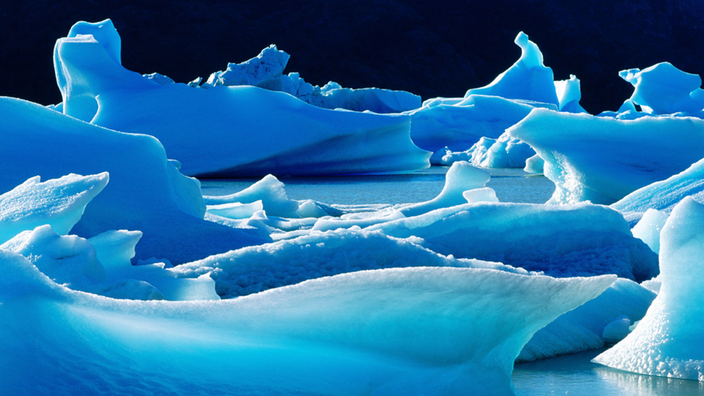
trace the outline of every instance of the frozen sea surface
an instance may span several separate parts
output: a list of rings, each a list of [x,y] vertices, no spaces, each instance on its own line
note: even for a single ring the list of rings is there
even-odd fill
[[[279,178],[285,185],[285,189],[289,198],[298,200],[309,199],[330,204],[353,205],[410,203],[427,201],[436,197],[442,190],[445,183],[445,174],[450,167],[433,167],[424,170],[400,174],[331,177]],[[486,169],[492,177],[487,186],[495,189],[498,199],[502,202],[544,203],[551,197],[555,187],[551,181],[543,176],[528,174],[521,169],[510,169]],[[260,179],[239,179],[217,180],[201,180],[203,195],[227,195],[247,188]]]

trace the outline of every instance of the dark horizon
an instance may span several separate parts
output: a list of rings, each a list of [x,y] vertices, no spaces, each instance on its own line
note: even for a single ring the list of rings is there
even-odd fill
[[[687,2],[674,4],[666,0],[573,2],[563,3],[550,0],[509,1],[501,0],[488,4],[476,1],[364,0],[355,2],[307,1],[270,2],[164,1],[138,3],[113,0],[90,2],[66,1],[52,2],[41,0],[30,3],[0,5],[0,33],[3,43],[0,48],[0,95],[17,97],[45,104],[58,103],[62,99],[55,82],[52,59],[54,43],[78,20],[95,21],[111,18],[122,38],[122,62],[126,68],[143,74],[158,72],[183,83],[226,68],[228,62],[241,62],[255,56],[268,45],[272,44],[292,55],[285,73],[296,72],[313,85],[322,85],[331,80],[351,88],[376,87],[409,91],[427,98],[463,96],[467,90],[487,84],[517,60],[521,50],[512,42],[519,31],[524,31],[542,50],[546,66],[552,67],[556,79],[567,79],[571,73],[582,81],[582,106],[592,113],[617,109],[632,93],[632,86],[618,77],[619,70],[646,67],[666,60],[688,73],[704,74],[704,67],[699,59],[700,48],[704,48],[704,33],[699,26],[704,17],[704,3]]]

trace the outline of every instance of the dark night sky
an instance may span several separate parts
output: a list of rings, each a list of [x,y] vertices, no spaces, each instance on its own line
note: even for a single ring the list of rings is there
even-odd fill
[[[40,1],[2,3],[0,8],[0,93],[47,104],[61,101],[53,74],[52,53],[55,40],[65,35],[73,23],[79,20],[96,21],[111,17],[123,39],[122,56],[124,67],[142,73],[161,72],[182,83],[224,68],[228,62],[240,62],[257,55],[261,49],[273,43],[292,56],[286,72],[298,71],[308,82],[321,85],[331,80],[351,88],[376,87],[407,90],[427,98],[439,96],[462,96],[467,89],[485,85],[517,59],[521,51],[512,42],[521,29],[542,49],[546,65],[553,68],[556,79],[564,79],[575,73],[582,82],[583,106],[592,113],[615,108],[632,93],[632,87],[617,76],[619,70],[636,67],[643,68],[661,61],[669,61],[679,68],[692,73],[704,74],[701,50],[704,46],[704,1],[624,0],[568,1],[536,0],[452,1],[448,0],[272,1],[251,2],[206,0],[202,1]]]

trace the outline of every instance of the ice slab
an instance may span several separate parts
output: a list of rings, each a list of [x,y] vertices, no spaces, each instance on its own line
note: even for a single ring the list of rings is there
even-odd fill
[[[23,231],[32,230],[37,226],[48,224],[59,234],[67,234],[80,219],[88,203],[99,193],[104,189],[108,182],[109,175],[105,172],[100,174],[88,176],[82,176],[73,174],[41,182],[39,176],[32,177],[10,191],[0,195],[0,245]]]
[[[599,295],[615,280],[614,276],[561,279],[471,268],[420,268],[365,271],[318,279],[241,298],[208,302],[149,302],[114,300],[69,290],[50,281],[22,256],[0,251],[4,276],[0,278],[0,362],[4,368],[0,373],[4,389],[9,393],[56,394],[68,386],[77,393],[103,388],[117,394],[134,392],[135,386],[152,392],[263,393],[348,394],[392,395],[457,393],[472,389],[474,394],[512,394],[511,375],[514,358],[533,333],[557,316]]]
[[[623,70],[619,73],[620,77],[632,84],[635,88],[630,100],[642,107],[645,112],[655,114],[670,114],[682,112],[691,114],[699,112],[704,108],[704,91],[700,87],[702,83],[699,75],[687,73],[678,69],[669,62],[662,62],[642,70],[638,69]]]
[[[650,209],[661,211],[668,213],[685,197],[690,196],[699,202],[704,202],[704,160],[698,160],[685,170],[667,178],[645,186],[633,192],[611,205],[611,207],[622,212],[629,221],[636,222]]]
[[[418,216],[399,219],[367,227],[366,230],[380,230],[388,235],[401,238],[414,236],[422,239],[421,245],[441,254],[499,262],[533,271],[543,271],[552,276],[578,276],[613,273],[623,277],[640,281],[652,278],[658,274],[657,255],[643,242],[632,235],[629,226],[620,213],[607,207],[585,203],[573,205],[545,205],[502,203],[474,203],[439,209]]]
[[[594,203],[611,204],[640,188],[669,177],[685,170],[704,156],[704,121],[691,117],[644,117],[633,120],[625,120],[536,109],[527,117],[508,131],[511,135],[529,144],[544,161],[544,174],[557,186],[550,203],[568,203],[588,200]]]
[[[651,375],[704,381],[704,345],[701,341],[704,325],[702,320],[704,307],[702,288],[704,281],[701,260],[704,249],[704,206],[691,198],[685,198],[673,210],[662,232],[660,253],[661,285],[659,293],[645,316],[638,324],[631,334],[615,346],[596,357],[593,361],[617,369]]]

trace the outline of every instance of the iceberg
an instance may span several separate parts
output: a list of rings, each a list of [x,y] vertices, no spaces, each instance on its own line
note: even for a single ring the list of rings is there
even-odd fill
[[[521,55],[515,64],[495,78],[490,84],[484,87],[471,89],[465,94],[465,98],[474,95],[489,95],[512,99],[526,100],[552,104],[559,107],[560,102],[557,96],[552,69],[543,65],[543,56],[537,45],[531,41],[525,33],[519,32],[514,41],[521,49]]]
[[[656,296],[654,292],[630,280],[619,278],[603,293],[594,299],[575,309],[562,315],[539,331],[529,341],[518,356],[517,362],[530,361],[601,348],[608,344],[612,344],[624,338],[628,333],[628,325],[624,331],[623,326],[625,322],[631,323],[642,319]]]
[[[622,277],[639,281],[650,279],[658,274],[657,255],[642,241],[633,237],[628,225],[620,213],[607,207],[585,203],[570,205],[547,205],[481,202],[464,204],[435,210],[417,216],[404,218],[369,226],[365,230],[379,230],[388,235],[399,238],[418,237],[420,245],[441,254],[499,262],[531,271],[543,271],[550,276],[585,276],[603,274],[616,274]]]
[[[497,139],[483,137],[468,150],[463,152],[452,152],[446,147],[433,154],[430,159],[431,164],[436,165],[450,165],[458,161],[466,161],[477,167],[488,168],[524,168],[528,159],[536,154],[530,146],[523,142],[504,133]]]
[[[537,154],[536,154],[526,160],[526,164],[523,170],[527,173],[536,174],[544,174],[544,160]]]
[[[188,262],[243,246],[260,244],[272,240],[256,234],[253,229],[235,229],[203,220],[206,209],[197,180],[186,177],[179,172],[173,162],[168,161],[163,146],[152,136],[121,133],[89,124],[36,104],[13,98],[0,98],[0,118],[4,119],[0,138],[0,157],[4,159],[0,176],[0,191],[8,191],[37,175],[46,180],[70,174],[99,175],[108,171],[110,180],[99,195],[94,197],[71,232],[87,239],[110,230],[138,230],[144,234],[137,248],[136,259],[163,258],[175,263]],[[63,186],[65,193],[85,187],[85,182],[75,178],[75,184]],[[57,188],[53,199],[58,204],[66,196]],[[85,179],[106,182],[105,174]],[[63,227],[57,227],[56,232],[64,233],[68,223]],[[89,193],[74,201],[78,205]],[[60,179],[65,184],[74,179],[70,178]],[[45,222],[54,225],[50,219]]]
[[[572,74],[569,80],[554,81],[552,69],[543,65],[543,56],[536,44],[528,40],[528,36],[521,31],[514,41],[521,49],[521,57],[508,69],[487,86],[468,90],[463,98],[436,98],[425,101],[421,108],[405,112],[412,116],[411,136],[415,144],[434,153],[446,149],[453,152],[469,151],[474,164],[482,163],[484,167],[523,167],[531,151],[525,144],[503,136],[505,130],[522,120],[535,108],[544,108],[572,113],[587,113],[578,103],[581,98],[580,81]],[[491,150],[490,159],[485,156],[487,142],[479,139],[499,140]],[[459,154],[456,160],[469,160],[469,154]],[[435,164],[448,164],[453,161],[449,158],[444,163],[437,158]],[[445,153],[436,155],[442,157]]]
[[[634,236],[644,241],[655,253],[659,253],[660,245],[660,234],[670,214],[654,209],[647,209],[642,215],[642,217],[635,226],[631,230]],[[625,216],[628,220],[628,216]]]
[[[256,57],[239,64],[229,63],[226,70],[213,73],[201,87],[251,85],[275,91],[285,92],[315,106],[330,109],[340,108],[356,111],[371,111],[377,113],[399,113],[421,107],[421,97],[405,91],[395,91],[377,88],[368,88],[356,89],[344,88],[332,81],[321,87],[308,83],[297,73],[282,74],[290,57],[286,52],[280,50],[273,44],[266,48]],[[194,81],[191,86],[199,86]]]
[[[287,94],[249,86],[217,86],[207,90],[193,88],[183,84],[160,85],[137,73],[125,69],[111,51],[120,45],[117,34],[109,20],[94,24],[79,22],[66,38],[58,39],[55,48],[55,70],[64,101],[63,110],[64,114],[111,129],[125,132],[149,134],[159,139],[170,156],[181,163],[181,172],[187,175],[205,177],[263,176],[269,173],[284,175],[314,175],[395,172],[427,168],[430,154],[416,147],[410,139],[410,117],[406,115],[386,115],[322,109],[308,104]]]
[[[231,300],[192,302],[133,301],[109,299],[67,289],[49,280],[22,256],[2,250],[0,258],[4,272],[0,280],[0,353],[3,369],[0,373],[3,389],[9,393],[58,394],[67,391],[129,393],[137,387],[145,391],[183,393],[204,392],[404,395],[411,394],[449,394],[471,390],[475,394],[512,394],[511,375],[514,359],[533,333],[559,315],[599,295],[615,280],[614,276],[563,279],[523,275],[487,269],[461,268],[418,268],[365,271],[326,277]]]
[[[556,93],[559,101],[559,110],[564,112],[575,113],[587,113],[578,102],[581,100],[581,95],[580,80],[573,75],[567,80],[554,81]]]
[[[683,72],[668,62],[662,62],[642,70],[636,69],[623,70],[619,72],[619,76],[633,85],[635,89],[630,99],[634,103],[640,105],[644,112],[652,114],[670,114],[682,112],[692,114],[700,112],[704,107],[704,91],[700,87],[702,83],[699,75]]]
[[[547,107],[557,110],[556,105],[533,102],[514,100],[493,96],[474,94],[464,98],[440,98],[430,99],[424,102],[421,108],[407,112],[411,117],[411,138],[418,147],[430,151],[435,152],[447,146],[451,151],[462,151],[470,149],[480,138],[485,137],[495,139],[502,135],[506,129],[517,123],[524,118],[536,107]]]
[[[23,231],[33,230],[37,226],[48,224],[59,234],[67,234],[80,219],[88,203],[107,186],[109,177],[107,173],[102,173],[97,175],[85,176],[72,174],[63,177],[42,182],[40,176],[32,177],[12,190],[0,196],[0,245]]]
[[[685,170],[664,180],[657,181],[634,191],[611,205],[611,207],[622,212],[629,221],[637,221],[649,210],[657,210],[667,213],[671,212],[675,205],[688,196],[701,203],[704,202],[704,160],[698,160]]]
[[[704,345],[701,341],[704,330],[702,319],[702,285],[704,281],[701,262],[704,246],[704,206],[691,198],[685,198],[673,210],[662,231],[660,253],[661,285],[659,293],[646,314],[630,335],[613,347],[595,358],[594,362],[621,370],[651,375],[704,381]]]
[[[612,204],[636,190],[684,171],[704,156],[704,120],[691,117],[644,117],[633,120],[628,120],[552,111],[543,109],[535,109],[522,121],[509,129],[508,133],[531,146],[544,161],[544,174],[557,186],[550,203],[572,203],[586,200],[600,204]]]
[[[267,215],[285,218],[312,217],[321,217],[327,215],[339,215],[340,213],[329,206],[309,200],[301,201],[289,199],[284,188],[284,184],[273,175],[269,174],[249,187],[239,192],[223,196],[203,196],[204,201],[208,206],[208,212],[230,218],[240,218],[249,217],[259,210],[265,210]],[[238,212],[243,215],[234,215]]]

